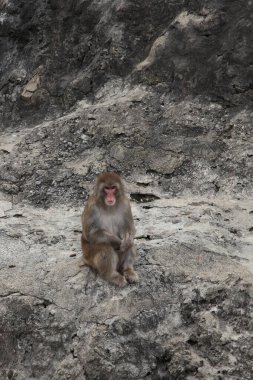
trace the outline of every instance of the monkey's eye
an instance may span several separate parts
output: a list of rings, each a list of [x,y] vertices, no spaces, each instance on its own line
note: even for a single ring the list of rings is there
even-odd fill
[[[107,192],[114,192],[118,189],[117,188],[116,186],[109,186],[111,187],[107,186],[105,188],[104,186],[104,191]]]

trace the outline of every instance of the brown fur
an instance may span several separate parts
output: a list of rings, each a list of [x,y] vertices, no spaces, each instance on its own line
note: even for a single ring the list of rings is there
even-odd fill
[[[82,217],[82,225],[83,229],[81,241],[84,258],[84,264],[93,268],[99,273],[102,278],[119,286],[124,286],[127,282],[134,282],[138,280],[138,276],[133,267],[136,252],[133,240],[134,239],[135,231],[131,209],[129,201],[125,195],[123,185],[120,176],[115,173],[102,173],[97,178],[94,192],[89,198],[84,209]],[[116,196],[116,202],[114,206],[107,206],[104,201],[104,193],[103,189],[107,186],[117,186]]]

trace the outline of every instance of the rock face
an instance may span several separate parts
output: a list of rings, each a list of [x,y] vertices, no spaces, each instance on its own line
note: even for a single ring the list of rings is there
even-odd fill
[[[252,379],[252,339],[253,207],[252,62],[253,30],[251,1],[168,2],[164,0],[123,1],[0,0],[0,109],[0,379],[43,379],[114,380],[118,379],[177,380],[209,379],[222,380]],[[87,268],[80,268],[80,218],[82,207],[96,175],[105,170],[120,172],[125,179],[127,191],[132,200],[137,234],[139,284],[120,289],[107,284]]]

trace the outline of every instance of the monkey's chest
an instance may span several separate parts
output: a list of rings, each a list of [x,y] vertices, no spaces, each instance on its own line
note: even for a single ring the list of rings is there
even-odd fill
[[[122,218],[120,218],[116,215],[110,214],[108,215],[102,215],[101,219],[100,220],[100,225],[101,229],[104,229],[112,234],[113,234],[120,237],[121,234],[124,226],[123,227]]]

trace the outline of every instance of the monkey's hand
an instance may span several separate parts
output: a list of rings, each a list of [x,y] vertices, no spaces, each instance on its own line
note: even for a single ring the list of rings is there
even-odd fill
[[[120,249],[121,241],[121,239],[115,235],[111,234],[110,232],[104,231],[103,231],[105,239],[105,242],[111,244],[112,247],[117,250]]]
[[[114,249],[118,250],[119,249],[120,249],[121,244],[121,240],[116,236],[109,234],[108,233],[109,240],[110,238],[110,243]]]
[[[122,240],[118,237],[105,230],[100,230],[93,232],[89,237],[89,242],[92,244],[109,244],[115,249],[120,249],[121,241]]]
[[[121,252],[125,252],[130,249],[133,245],[134,242],[132,237],[131,237],[129,233],[127,233],[124,238],[123,238],[121,242],[120,249]]]

